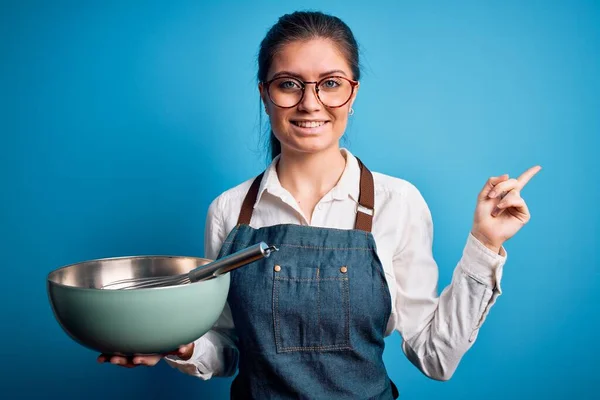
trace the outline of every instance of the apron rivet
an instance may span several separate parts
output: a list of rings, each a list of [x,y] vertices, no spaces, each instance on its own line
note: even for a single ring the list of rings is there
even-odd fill
[[[275,265],[274,267],[274,271],[277,272],[279,272],[281,269],[280,265]]]
[[[346,266],[342,266],[340,269],[340,270],[342,273],[346,273],[347,272],[347,268]]]

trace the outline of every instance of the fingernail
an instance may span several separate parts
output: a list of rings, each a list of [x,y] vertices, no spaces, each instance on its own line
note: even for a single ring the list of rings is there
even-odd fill
[[[142,360],[138,358],[134,358],[133,361],[134,364],[138,365],[143,364]]]
[[[488,196],[491,198],[494,198],[497,194],[496,192],[492,190],[493,191],[490,191]]]

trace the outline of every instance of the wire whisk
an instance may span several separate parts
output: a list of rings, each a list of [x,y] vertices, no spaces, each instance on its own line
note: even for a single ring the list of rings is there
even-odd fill
[[[275,246],[270,246],[263,242],[257,244],[196,268],[185,274],[155,277],[129,278],[115,281],[103,286],[102,289],[123,290],[142,289],[183,285],[204,280],[208,280],[263,258],[267,258],[274,252],[280,250]]]

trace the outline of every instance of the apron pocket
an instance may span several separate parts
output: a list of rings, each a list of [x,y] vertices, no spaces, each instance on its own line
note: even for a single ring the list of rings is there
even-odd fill
[[[286,352],[305,351],[315,352],[326,351],[346,350],[350,349],[349,327],[350,315],[348,275],[343,268],[337,267],[304,267],[280,265],[274,267],[273,294],[273,313],[276,347],[278,353]]]

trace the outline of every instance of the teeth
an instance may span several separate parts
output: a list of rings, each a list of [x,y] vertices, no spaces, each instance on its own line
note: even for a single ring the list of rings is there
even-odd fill
[[[301,127],[308,128],[314,128],[319,127],[325,124],[325,122],[323,121],[313,121],[309,122],[301,121],[295,121],[294,124]]]

